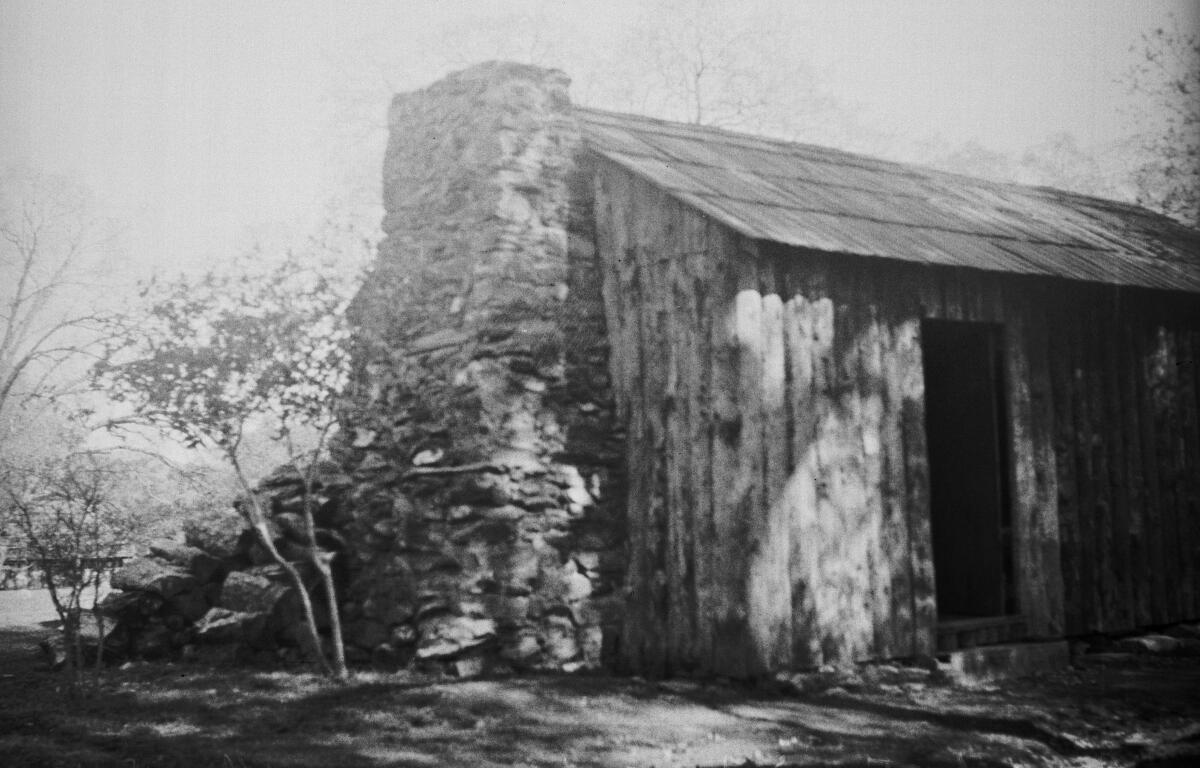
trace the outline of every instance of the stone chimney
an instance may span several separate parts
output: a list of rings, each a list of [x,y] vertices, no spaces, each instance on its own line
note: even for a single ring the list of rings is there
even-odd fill
[[[421,91],[395,96],[389,114],[390,137],[383,168],[384,233],[372,273],[352,306],[357,354],[351,400],[342,420],[342,460],[353,472],[356,487],[343,514],[349,586],[344,604],[348,642],[362,651],[478,665],[476,658],[520,667],[557,668],[598,664],[620,632],[623,531],[620,436],[615,433],[598,265],[595,260],[590,177],[581,159],[579,134],[563,73],[508,63],[488,63],[457,73]]]

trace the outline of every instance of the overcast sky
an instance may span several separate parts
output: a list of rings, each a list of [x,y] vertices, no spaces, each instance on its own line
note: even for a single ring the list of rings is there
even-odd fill
[[[383,135],[364,129],[359,147],[344,146],[357,133],[344,117],[356,110],[382,119],[389,90],[418,88],[477,54],[515,58],[546,56],[572,74],[586,96],[604,76],[605,65],[636,25],[671,24],[672,18],[626,0],[556,2],[402,1],[381,3],[163,2],[97,3],[0,0],[0,167],[16,164],[71,176],[92,188],[111,213],[126,222],[126,246],[141,263],[192,264],[241,248],[255,233],[302,226],[343,193],[348,179],[377,177]],[[1200,4],[1190,0],[1058,0],[1054,2],[860,2],[724,3],[773,27],[819,72],[824,84],[866,124],[912,141],[937,135],[954,144],[972,140],[999,151],[1017,152],[1055,132],[1070,131],[1086,146],[1110,143],[1127,130],[1126,95],[1119,78],[1131,63],[1129,47],[1173,13],[1194,30]]]

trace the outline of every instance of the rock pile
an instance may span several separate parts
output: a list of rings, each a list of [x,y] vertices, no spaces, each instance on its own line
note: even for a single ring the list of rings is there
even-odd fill
[[[234,644],[239,648],[266,650],[295,644],[293,637],[299,613],[295,593],[284,581],[282,570],[275,565],[253,565],[250,558],[251,538],[246,530],[235,550],[222,558],[188,543],[161,541],[151,544],[149,556],[137,558],[115,572],[111,581],[114,590],[100,604],[101,612],[113,622],[105,635],[105,654],[114,660],[125,658],[151,659],[198,655],[198,645]]]
[[[440,666],[464,676],[501,663],[509,668],[576,669],[600,662],[604,625],[620,618],[620,560],[585,515],[583,478],[527,461],[518,466],[442,467],[428,464],[405,473],[386,463],[347,474],[328,461],[317,468],[312,496],[318,546],[331,553],[348,658],[353,663],[392,667],[413,663]],[[113,591],[100,606],[114,622],[106,637],[105,654],[111,658],[180,658],[235,659],[261,653],[299,659],[305,639],[301,609],[293,587],[235,510],[186,524],[184,542],[155,541],[148,555],[131,561],[112,576]],[[263,481],[259,488],[278,550],[299,567],[312,598],[321,632],[329,633],[328,611],[303,544],[303,477],[288,465]]]

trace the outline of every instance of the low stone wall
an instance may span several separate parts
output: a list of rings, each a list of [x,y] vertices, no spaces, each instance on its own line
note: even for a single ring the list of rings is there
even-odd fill
[[[306,636],[300,604],[292,584],[234,508],[185,523],[185,541],[157,541],[150,544],[148,555],[134,559],[111,575],[112,591],[99,605],[108,620],[104,641],[105,653],[111,660],[171,658],[224,662],[257,658],[301,660]],[[294,468],[283,468],[265,481],[258,493],[269,511],[274,543],[284,556],[296,562],[317,608],[321,628],[328,630],[328,612],[317,585],[316,573],[308,565],[297,514],[297,498],[302,498],[302,483]],[[319,476],[313,497],[320,499],[319,520],[324,526],[317,541],[340,554],[341,538],[330,532],[331,514],[351,481],[335,467],[326,466]]]
[[[391,669],[414,664],[464,675],[503,665],[512,669],[576,669],[600,662],[606,610],[617,611],[619,570],[599,533],[588,533],[589,508],[597,505],[578,474],[536,465],[421,466],[404,470],[370,463],[350,474],[327,462],[315,474],[312,501],[319,545],[331,553],[349,662]],[[104,651],[111,660],[173,658],[220,662],[257,659],[301,660],[306,637],[299,604],[290,582],[234,508],[206,519],[187,521],[185,542],[155,541],[148,556],[135,559],[112,575],[113,592],[100,605],[110,621]],[[299,567],[314,604],[323,641],[329,642],[329,614],[303,543],[303,481],[298,470],[285,466],[264,481],[259,490],[277,549]]]

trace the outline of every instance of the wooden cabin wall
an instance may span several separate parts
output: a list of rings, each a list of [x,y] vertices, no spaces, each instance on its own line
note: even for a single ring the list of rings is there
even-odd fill
[[[1196,585],[1198,456],[1195,313],[1112,289],[781,248],[747,240],[619,168],[600,162],[596,177],[597,247],[603,263],[612,375],[619,416],[627,426],[629,593],[620,653],[628,668],[650,675],[698,669],[739,677],[785,668],[933,653],[937,621],[930,517],[921,338],[922,317],[1002,323],[1016,597],[1031,637],[1054,637],[1097,629],[1114,630],[1199,616]]]
[[[1082,288],[1062,284],[1047,303],[1052,386],[1057,417],[1054,424],[1065,601],[1065,634],[1121,631],[1200,618],[1200,391],[1196,368],[1200,347],[1200,302],[1193,297],[1098,286]]]
[[[930,511],[921,320],[926,318],[994,323],[1003,327],[1005,404],[1016,599],[1030,637],[1060,637],[1064,627],[1053,432],[1054,419],[1043,303],[1036,285],[969,270],[931,269],[887,260],[824,255],[776,247],[767,255],[783,279],[778,288],[786,307],[787,354],[794,370],[788,382],[795,427],[790,453],[797,498],[793,513],[802,522],[792,550],[793,602],[797,605],[794,663],[832,662],[929,654],[934,651],[937,614]]]
[[[790,539],[781,506],[767,504],[765,476],[783,476],[786,426],[781,335],[763,333],[764,315],[781,333],[779,301],[748,300],[760,295],[754,245],[620,170],[601,166],[596,180],[597,247],[605,267],[604,292],[610,340],[610,366],[619,419],[627,425],[627,606],[620,653],[627,667],[645,674],[661,674],[699,668],[741,677],[788,665],[792,619],[787,564]],[[728,258],[743,248],[751,249],[744,258]]]

